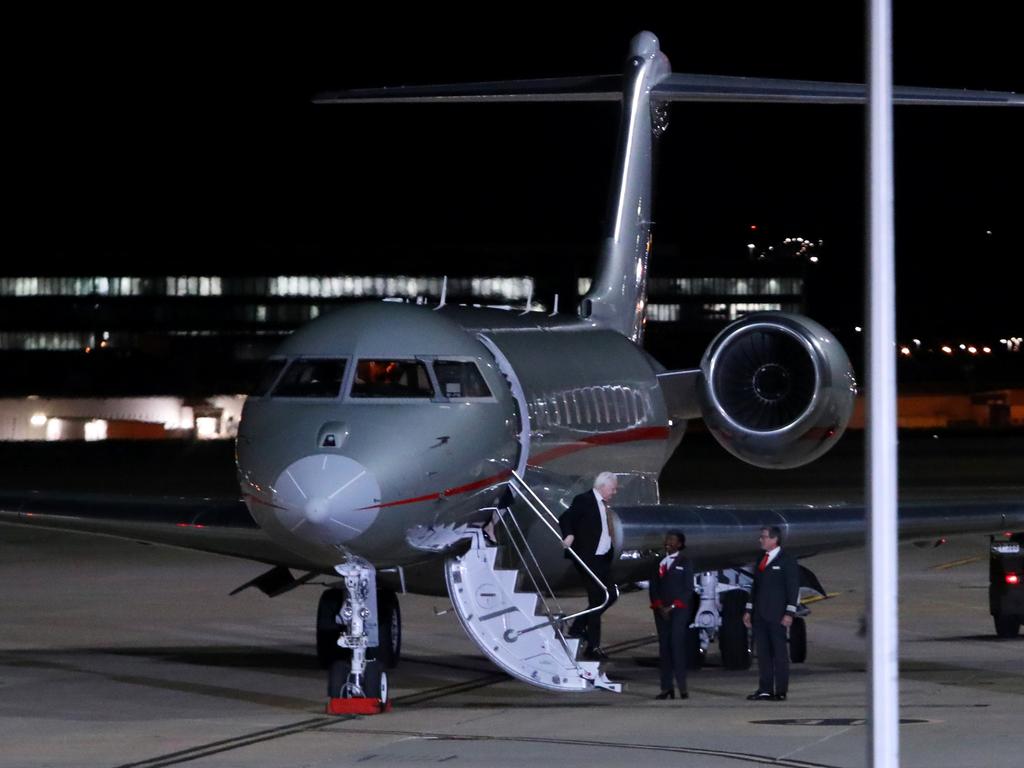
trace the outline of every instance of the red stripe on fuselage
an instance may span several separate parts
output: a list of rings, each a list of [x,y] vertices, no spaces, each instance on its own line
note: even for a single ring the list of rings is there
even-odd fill
[[[259,497],[251,493],[243,493],[243,498],[249,498],[261,505],[267,506],[275,509],[286,510],[286,507],[274,504]]]
[[[549,461],[589,448],[630,442],[650,440],[666,440],[670,435],[670,430],[666,427],[645,427],[586,437],[577,442],[551,449],[532,457],[528,463],[535,466],[540,466]],[[511,470],[504,470],[492,476],[440,492],[417,497],[363,507],[358,510],[389,507],[448,497],[490,486],[511,477]]]
[[[644,427],[628,430],[584,437],[579,441],[545,451],[531,458],[529,463],[538,466],[558,458],[593,447],[648,440],[667,440],[671,431],[666,427]]]

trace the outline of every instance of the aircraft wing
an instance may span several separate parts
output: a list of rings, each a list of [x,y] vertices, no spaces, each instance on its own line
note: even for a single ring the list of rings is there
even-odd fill
[[[237,499],[154,497],[102,494],[75,494],[37,491],[19,492],[0,491],[0,523],[108,536],[232,556],[301,570],[320,570],[276,543],[255,523],[243,502]]]
[[[867,528],[864,505],[860,503],[766,504],[669,504],[638,506],[614,506],[621,526],[621,550],[642,554],[661,550],[666,531],[679,530],[686,534],[688,554],[697,568],[708,570],[742,565],[749,562],[756,551],[758,533],[763,526],[774,525],[781,528],[786,549],[799,556],[859,546],[864,543]],[[901,539],[935,542],[946,536],[970,533],[999,533],[1024,530],[1024,488],[1002,488],[989,492],[977,489],[967,489],[899,502],[899,534]]]
[[[622,101],[622,75],[609,75],[468,83],[367,88],[319,93],[313,99],[314,103],[325,104],[504,102]],[[864,84],[674,73],[670,73],[650,89],[651,99],[661,101],[762,103],[862,104],[866,102],[867,90]],[[1008,92],[894,86],[892,90],[894,103],[900,105],[981,106],[1024,106],[1024,95]]]

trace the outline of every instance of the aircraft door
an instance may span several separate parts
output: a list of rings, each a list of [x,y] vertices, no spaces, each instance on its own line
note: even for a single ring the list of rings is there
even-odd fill
[[[516,463],[516,470],[520,477],[524,477],[530,449],[530,426],[528,422],[528,411],[524,389],[511,364],[492,339],[481,332],[477,337],[494,358],[499,370],[507,381],[513,396],[514,404],[514,416],[517,422],[519,448]]]

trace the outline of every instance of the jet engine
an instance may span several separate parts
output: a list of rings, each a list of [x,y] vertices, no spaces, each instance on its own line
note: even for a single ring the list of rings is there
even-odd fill
[[[857,384],[847,354],[833,335],[817,323],[805,317],[778,313],[751,314],[727,326],[710,344],[701,362],[702,378],[699,394],[703,420],[722,447],[748,463],[765,468],[792,468],[806,464],[825,453],[840,438],[853,412]]]

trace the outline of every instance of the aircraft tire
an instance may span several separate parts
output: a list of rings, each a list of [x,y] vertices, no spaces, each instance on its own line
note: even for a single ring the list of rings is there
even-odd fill
[[[375,698],[380,700],[382,707],[387,703],[389,693],[388,688],[388,675],[380,661],[368,661],[365,670],[363,688],[365,696],[369,698]]]
[[[731,590],[721,594],[721,625],[719,633],[719,647],[724,668],[732,670],[745,670],[751,667],[751,656],[749,644],[749,633],[743,622],[747,593],[743,590]]]
[[[1021,616],[1005,614],[997,614],[993,616],[995,629],[997,636],[1001,638],[1013,638],[1018,636],[1021,623]]]
[[[700,630],[693,628],[688,628],[686,642],[686,665],[688,670],[698,670],[702,668],[704,663],[704,651],[701,642]]]
[[[327,694],[329,698],[340,698],[343,687],[347,680],[350,668],[349,661],[340,659],[333,662],[329,665],[328,683]]]
[[[371,649],[372,657],[380,661],[386,669],[394,669],[400,661],[402,632],[401,623],[401,612],[397,595],[392,590],[380,590],[377,597],[379,646]]]
[[[791,663],[805,663],[807,656],[807,633],[805,620],[801,617],[794,617],[793,622],[789,629],[789,654]]]
[[[336,624],[335,619],[345,600],[345,590],[331,587],[323,592],[318,603],[316,633],[316,639],[317,659],[320,667],[324,669],[331,668],[335,661],[342,660],[347,661],[351,656],[351,650],[338,647],[337,642],[340,635],[340,627]]]

